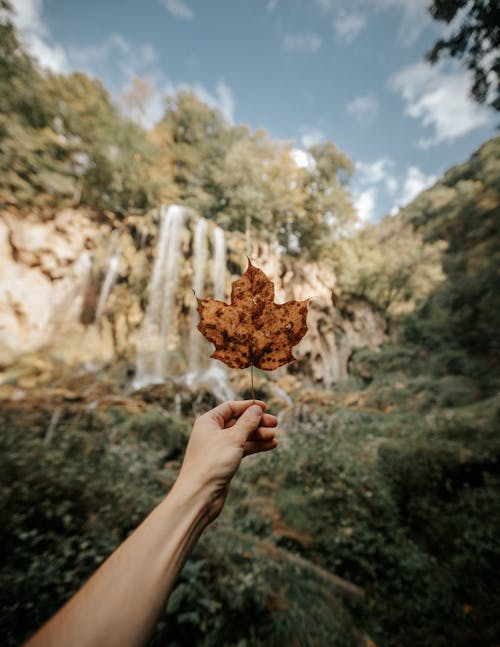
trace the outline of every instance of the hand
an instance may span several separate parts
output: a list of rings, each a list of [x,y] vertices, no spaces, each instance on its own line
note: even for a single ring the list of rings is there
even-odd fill
[[[202,497],[209,523],[219,515],[226,499],[230,482],[237,470],[243,457],[255,453],[273,449],[278,445],[273,428],[277,425],[277,417],[264,413],[266,405],[263,401],[244,401],[223,403],[201,416],[195,421],[178,479],[174,487]]]

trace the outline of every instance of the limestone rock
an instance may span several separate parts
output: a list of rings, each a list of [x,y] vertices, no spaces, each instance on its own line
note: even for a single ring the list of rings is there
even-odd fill
[[[111,215],[99,217],[83,210],[66,209],[45,222],[29,216],[21,218],[9,212],[0,213],[0,366],[8,366],[23,354],[43,351],[65,365],[82,365],[91,369],[123,363],[131,369],[144,341],[142,326],[151,293],[150,283],[158,242],[158,216],[129,217],[118,224]],[[283,256],[278,248],[256,243],[251,254],[253,263],[267,274],[276,285],[275,302],[311,298],[308,317],[309,331],[293,352],[299,361],[264,377],[278,389],[285,377],[328,387],[347,377],[349,358],[354,348],[365,346],[376,349],[385,339],[385,321],[362,300],[344,300],[338,295],[335,275],[324,266]],[[169,323],[167,352],[171,358],[172,378],[186,376],[186,389],[205,382],[189,373],[193,367],[193,354],[201,356],[197,370],[207,372],[215,361],[209,359],[210,345],[197,337],[193,291],[193,267],[194,231],[198,216],[186,210],[183,228],[179,237],[178,286]],[[212,296],[216,285],[225,285],[227,301],[231,282],[246,269],[246,243],[243,234],[226,232],[226,257],[225,276],[216,276],[214,224],[208,222],[203,296]],[[119,262],[110,273],[110,260],[117,249]],[[22,378],[26,389],[31,384],[29,375]]]

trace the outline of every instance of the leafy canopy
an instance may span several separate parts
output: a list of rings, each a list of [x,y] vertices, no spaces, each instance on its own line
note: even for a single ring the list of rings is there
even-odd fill
[[[463,60],[468,69],[472,72],[473,78],[471,89],[471,95],[477,102],[489,104],[495,111],[500,111],[500,6],[497,0],[434,0],[429,10],[434,19],[448,23],[455,22],[451,35],[438,40],[426,56],[434,64],[444,55]]]

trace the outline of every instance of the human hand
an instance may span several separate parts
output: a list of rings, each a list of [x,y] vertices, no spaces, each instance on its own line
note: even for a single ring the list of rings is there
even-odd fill
[[[201,499],[206,510],[208,523],[214,520],[221,512],[227,495],[230,482],[244,457],[251,454],[274,449],[277,445],[274,428],[277,424],[277,417],[264,413],[266,405],[263,401],[248,401],[226,402],[205,413],[195,421],[178,479],[174,487]]]

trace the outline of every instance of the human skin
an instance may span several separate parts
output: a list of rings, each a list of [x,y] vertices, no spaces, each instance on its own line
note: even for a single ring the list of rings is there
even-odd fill
[[[274,428],[277,424],[277,418],[264,412],[266,406],[262,401],[224,402],[195,420],[178,478],[169,493],[141,524],[110,556],[75,595],[26,643],[25,647],[127,647],[144,645],[148,639],[186,558],[207,525],[219,515],[225,503],[230,483],[244,456],[273,449],[277,446]]]

